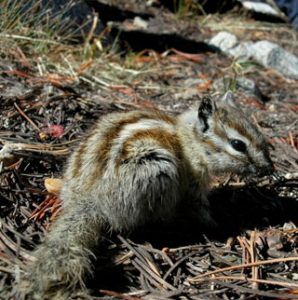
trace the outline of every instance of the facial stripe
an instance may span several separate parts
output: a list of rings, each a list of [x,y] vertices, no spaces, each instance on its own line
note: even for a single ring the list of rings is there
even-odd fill
[[[219,122],[218,122],[214,124],[214,134],[220,138],[221,139],[225,141],[227,141],[229,139],[227,134],[225,130],[223,128]]]
[[[238,131],[231,127],[227,127],[229,128],[226,128],[227,132],[228,140],[233,139],[238,139],[242,141],[243,141],[248,147],[251,142],[246,136],[244,136],[238,132]]]
[[[247,139],[251,144],[254,143],[255,139],[255,138],[249,131],[248,132],[244,126],[241,126],[241,124],[236,124],[233,122],[229,122],[228,124],[230,128],[234,129],[237,132],[243,137]]]
[[[259,151],[263,151],[264,142],[259,132],[251,122],[247,120],[245,115],[239,111],[232,110],[228,113],[229,112],[221,107],[217,112],[218,123],[223,123],[226,128],[230,128],[234,130],[234,131],[238,133],[242,140],[246,139],[250,142],[246,143],[254,147]],[[260,139],[257,138],[260,137]]]
[[[237,154],[236,150],[235,153],[231,153],[227,147],[224,147],[224,143],[223,145],[218,145],[217,141],[215,141],[211,139],[203,139],[201,142],[204,144],[205,148],[210,149],[208,150],[212,153],[218,153],[218,154],[222,153],[222,155],[227,155],[234,159],[239,161],[246,162],[248,161],[247,157],[242,155],[237,155]]]

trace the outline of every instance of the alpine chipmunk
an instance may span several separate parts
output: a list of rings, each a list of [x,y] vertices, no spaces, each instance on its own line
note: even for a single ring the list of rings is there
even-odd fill
[[[261,133],[232,101],[231,94],[227,93],[222,99],[216,101],[207,97],[200,100],[198,111],[189,111],[177,117],[173,117],[158,111],[134,111],[123,113],[112,113],[99,120],[71,156],[67,165],[60,197],[63,202],[63,210],[47,235],[45,241],[36,251],[36,259],[28,268],[27,279],[29,299],[69,299],[69,295],[76,291],[86,292],[85,279],[92,274],[94,256],[93,252],[98,245],[102,236],[108,231],[129,232],[149,221],[174,219],[177,204],[193,205],[198,222],[213,225],[215,223],[210,214],[207,196],[212,175],[227,173],[259,175],[269,173],[273,169],[266,141]]]

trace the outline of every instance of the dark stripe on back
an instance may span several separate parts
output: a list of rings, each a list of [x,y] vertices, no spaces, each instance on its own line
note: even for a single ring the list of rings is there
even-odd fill
[[[161,112],[157,112],[135,111],[137,112],[125,113],[122,115],[119,114],[119,121],[115,123],[112,127],[106,129],[103,139],[98,143],[98,147],[94,150],[96,153],[96,157],[94,162],[95,166],[92,176],[89,176],[93,179],[88,182],[90,182],[89,187],[91,187],[103,173],[107,165],[110,158],[111,151],[110,151],[113,145],[114,141],[119,135],[126,125],[135,123],[142,119],[161,120],[171,124],[175,124],[175,119],[172,118],[166,115]]]
[[[175,134],[171,133],[166,130],[162,128],[153,128],[155,129],[140,130],[136,132],[128,139],[127,139],[123,145],[123,147],[119,157],[117,161],[117,166],[122,165],[120,164],[130,158],[131,154],[132,154],[130,149],[136,147],[135,144],[136,141],[143,140],[145,141],[152,140],[158,144],[162,148],[167,150],[180,160],[182,157],[182,149],[179,138]]]
[[[89,144],[89,140],[93,137],[95,129],[91,129],[86,135],[83,141],[84,142],[81,142],[78,149],[73,155],[75,156],[74,159],[72,166],[72,173],[73,177],[79,177],[81,174],[81,167],[83,163],[84,157]]]

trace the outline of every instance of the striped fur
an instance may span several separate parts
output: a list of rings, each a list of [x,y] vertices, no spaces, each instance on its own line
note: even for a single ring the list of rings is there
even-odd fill
[[[271,166],[267,144],[258,130],[243,114],[240,110],[224,101],[216,102],[206,98],[200,103],[199,111],[188,112],[176,118],[157,112],[136,111],[127,113],[116,113],[105,116],[94,126],[69,159],[64,178],[64,185],[60,194],[64,209],[57,222],[53,226],[45,241],[36,252],[37,261],[29,267],[28,291],[32,299],[67,299],[70,293],[77,289],[85,291],[84,282],[85,275],[92,272],[93,251],[97,246],[103,231],[110,230],[128,232],[150,221],[168,220],[174,217],[177,205],[182,203],[196,214],[198,221],[210,225],[215,224],[209,212],[207,196],[211,175],[227,172],[256,174],[263,170],[269,170]],[[231,143],[233,139],[241,140],[247,147],[246,153],[242,153],[234,149]]]

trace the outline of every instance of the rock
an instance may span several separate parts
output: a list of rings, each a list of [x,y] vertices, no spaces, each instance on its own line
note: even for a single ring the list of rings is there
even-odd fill
[[[274,43],[267,41],[260,41],[255,43],[251,42],[238,42],[237,37],[229,32],[222,31],[215,35],[209,42],[210,45],[217,47],[224,53],[229,56],[238,59],[246,60],[252,58],[264,66],[271,68],[276,70],[285,76],[294,79],[298,79],[298,57],[288,52],[278,45]]]
[[[294,55],[286,51],[278,45],[274,43],[267,41],[260,41],[253,44],[252,49],[253,47],[253,58],[258,62],[262,64],[263,66],[272,68],[276,70],[282,74],[290,78],[294,79],[298,79],[298,58]]]
[[[148,28],[148,22],[141,18],[137,16],[136,16],[133,21],[133,25],[137,27],[137,28],[146,29]]]
[[[252,50],[251,45],[254,43],[250,42],[245,42],[239,43],[237,38],[235,35],[228,32],[224,31],[220,32],[212,38],[209,42],[209,44],[218,48],[224,53],[228,55],[229,56],[236,58],[246,59],[250,58],[252,54]]]
[[[253,51],[252,47],[253,43],[251,42],[241,42],[233,48],[229,50],[227,54],[235,58],[239,59],[246,60],[252,57],[253,53]]]
[[[257,2],[251,1],[243,1],[242,4],[246,9],[259,13],[265,14],[268,15],[279,16],[279,13],[273,7],[266,3]]]
[[[227,54],[228,54],[229,50],[236,46],[238,42],[237,37],[234,35],[228,32],[222,31],[215,35],[209,42],[212,46],[218,47],[221,51]]]
[[[238,77],[236,81],[236,84],[237,88],[241,89],[248,94],[252,95],[259,99],[263,98],[260,90],[256,84],[255,81],[246,77]]]
[[[262,100],[263,97],[261,92],[254,80],[248,78],[243,76],[236,78],[235,84],[233,84],[235,87],[235,91],[239,91],[242,93],[240,94],[245,94],[251,96],[252,96],[260,100]],[[223,92],[228,89],[232,79],[227,77],[223,77],[225,78],[220,78],[214,81],[213,83],[213,87],[216,91]]]

